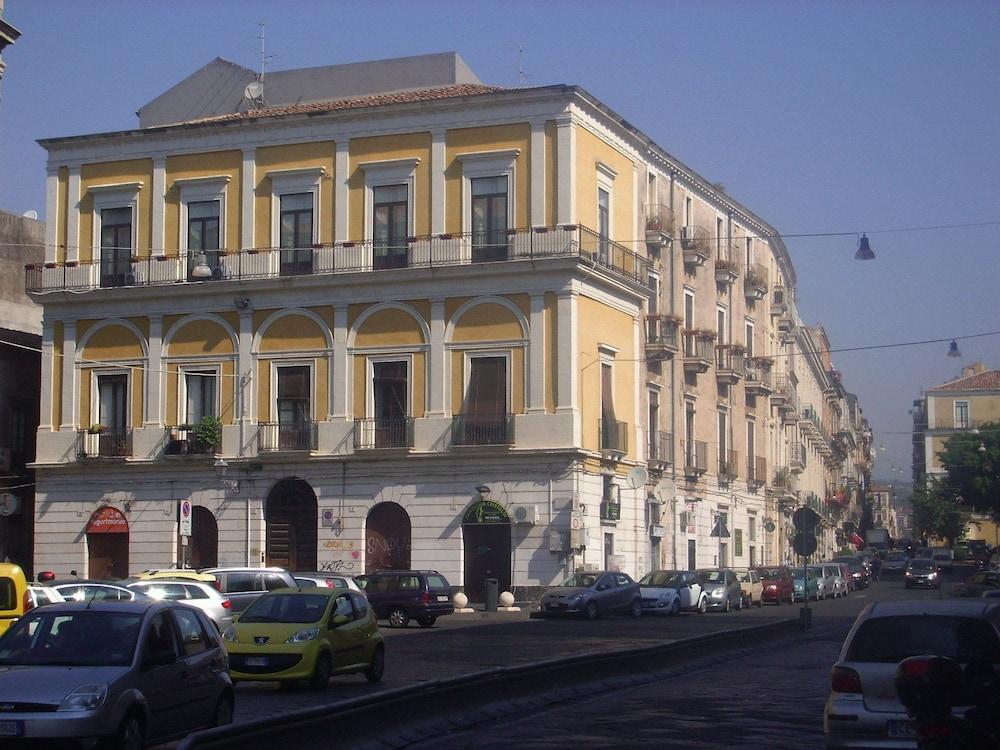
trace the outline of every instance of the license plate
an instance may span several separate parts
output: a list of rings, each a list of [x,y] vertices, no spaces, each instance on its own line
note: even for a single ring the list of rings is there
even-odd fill
[[[22,722],[9,720],[7,721],[0,721],[0,736],[20,736],[23,732]]]
[[[893,738],[916,738],[917,734],[912,722],[905,720],[891,720],[887,722],[888,737]]]
[[[437,597],[437,601],[441,602],[445,602],[449,601],[449,597],[446,595],[438,595]]]
[[[247,657],[245,662],[247,666],[256,667],[263,667],[268,665],[268,659],[265,657]]]

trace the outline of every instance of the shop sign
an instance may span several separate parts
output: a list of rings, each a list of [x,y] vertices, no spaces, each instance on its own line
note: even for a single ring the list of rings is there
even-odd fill
[[[127,520],[124,514],[117,509],[111,506],[103,506],[95,510],[91,516],[86,528],[86,533],[128,533],[129,529]]]
[[[651,525],[650,530],[650,536],[654,538],[661,538],[665,536],[665,528],[660,525]]]
[[[472,505],[466,512],[463,518],[463,524],[510,524],[510,518],[506,510],[502,504],[492,500],[480,500]]]

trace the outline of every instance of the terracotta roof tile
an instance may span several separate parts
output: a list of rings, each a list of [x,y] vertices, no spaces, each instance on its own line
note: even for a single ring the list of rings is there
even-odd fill
[[[980,390],[1000,390],[1000,370],[988,370],[970,376],[962,377],[928,389],[930,391],[957,391]]]
[[[187,121],[177,124],[200,124],[218,122],[226,122],[338,111],[396,104],[421,102],[493,93],[504,90],[502,87],[479,84],[460,84],[441,88],[406,91],[355,98],[270,107],[262,109],[216,116]]]

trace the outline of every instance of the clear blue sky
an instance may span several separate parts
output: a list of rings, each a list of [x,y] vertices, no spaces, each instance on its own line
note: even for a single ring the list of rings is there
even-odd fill
[[[798,273],[801,314],[807,323],[825,325],[834,348],[955,337],[1000,329],[1000,226],[943,231],[877,233],[886,229],[1000,220],[1000,3],[951,0],[936,2],[537,2],[260,2],[255,0],[146,2],[57,0],[6,0],[5,18],[24,34],[4,55],[8,70],[0,88],[0,208],[17,213],[33,209],[44,215],[44,153],[34,139],[136,127],[135,110],[218,55],[253,68],[258,66],[258,23],[264,21],[273,71],[456,49],[485,83],[517,85],[519,45],[529,84],[575,83],[590,91],[707,179],[725,184],[728,192],[786,234],[867,231],[878,258],[872,263],[854,262],[855,237],[786,240]],[[834,354],[848,389],[856,392],[884,450],[879,455],[875,476],[910,479],[910,404],[924,389],[956,376],[961,364],[981,360],[1000,368],[1000,335],[959,341],[963,359],[945,358],[946,344]]]

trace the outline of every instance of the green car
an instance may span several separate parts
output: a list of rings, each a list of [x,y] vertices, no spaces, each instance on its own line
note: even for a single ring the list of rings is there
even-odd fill
[[[795,601],[804,601],[806,594],[804,594],[803,570],[802,567],[789,568],[793,580],[794,592],[794,597]],[[805,588],[808,593],[808,598],[818,600],[819,582],[819,570],[811,567],[807,569],[808,577],[805,584]]]

